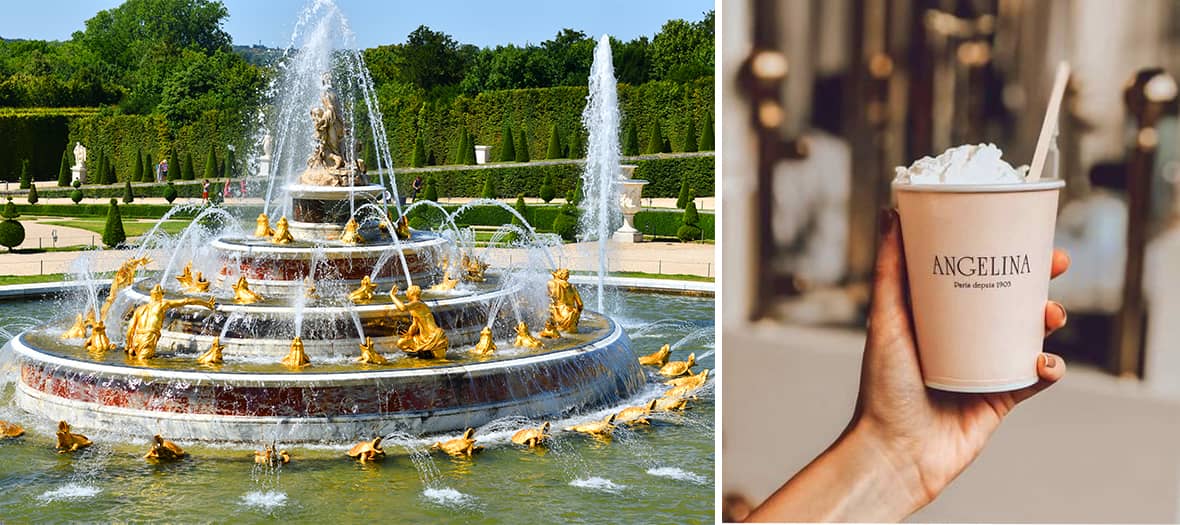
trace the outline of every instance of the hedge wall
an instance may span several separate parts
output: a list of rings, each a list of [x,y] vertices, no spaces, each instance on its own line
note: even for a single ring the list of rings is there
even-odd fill
[[[125,190],[125,185],[121,183],[112,185],[83,185],[82,190],[86,198],[122,198]],[[167,185],[163,183],[132,183],[133,191],[136,198],[151,197],[157,197],[162,198]],[[202,195],[202,179],[193,181],[172,181],[177,191],[178,198],[196,198]],[[38,190],[39,198],[62,197],[68,197],[73,188],[69,187],[64,188],[54,187]],[[248,196],[261,196],[265,190],[265,180],[257,178],[249,178],[247,188]],[[27,190],[10,190],[6,192],[0,190],[0,196],[11,196],[15,199],[22,198],[27,194]],[[211,180],[210,191],[211,195],[222,190],[225,178]],[[238,195],[240,179],[232,179],[231,188],[235,197]]]
[[[451,164],[460,139],[459,130],[465,127],[474,134],[475,144],[492,145],[491,158],[499,158],[504,122],[510,122],[515,137],[523,127],[527,131],[529,156],[533,159],[545,159],[552,126],[557,125],[562,145],[568,146],[571,134],[577,132],[585,145],[585,134],[580,121],[588,92],[587,87],[555,87],[484,92],[474,96],[460,96],[450,100],[425,100],[416,95],[406,95],[388,90],[379,90],[378,99],[383,115],[387,135],[396,167],[411,165],[415,142],[421,133],[429,157],[433,156],[438,164]],[[714,112],[714,82],[712,77],[703,77],[692,82],[656,81],[636,86],[621,84],[618,88],[621,116],[620,141],[630,123],[635,122],[640,139],[649,136],[651,126],[658,121],[665,137],[669,137],[674,153],[683,151],[688,119],[693,119],[698,132]],[[358,118],[358,122],[367,122],[366,118]],[[367,130],[360,133],[367,137]]]
[[[635,215],[635,227],[645,234],[663,237],[675,237],[676,230],[681,226],[683,212],[672,210],[644,210]],[[454,219],[459,227],[471,225],[486,226],[497,226],[511,222],[512,216],[508,211],[496,206],[476,206]],[[539,231],[548,232],[560,208],[560,205],[530,205],[526,219]],[[707,212],[700,212],[700,226],[704,233],[704,239],[710,240],[715,239],[715,214]],[[433,207],[419,207],[411,212],[410,217],[422,216],[428,218],[438,213]],[[459,207],[445,204],[444,208],[452,213]]]
[[[479,197],[486,177],[494,177],[494,187],[498,198],[512,198],[520,194],[536,198],[546,174],[552,174],[557,196],[563,196],[566,191],[573,190],[582,173],[583,161],[557,161],[521,165],[508,163],[478,166],[444,167],[395,170],[400,195],[406,195],[414,178],[419,175],[425,178],[433,177],[437,180],[439,194],[442,198],[465,197]],[[669,157],[663,156],[626,157],[623,162],[637,164],[634,178],[649,180],[649,185],[644,188],[643,197],[674,198],[678,196],[682,175],[688,175],[690,187],[697,189],[697,196],[713,196],[715,184],[715,156],[707,154]]]
[[[34,180],[43,181],[56,180],[63,152],[68,144],[69,123],[76,117],[67,114],[39,112],[35,113],[12,113],[0,115],[0,135],[3,139],[0,143],[0,181],[18,182],[22,160],[30,159],[30,170]]]

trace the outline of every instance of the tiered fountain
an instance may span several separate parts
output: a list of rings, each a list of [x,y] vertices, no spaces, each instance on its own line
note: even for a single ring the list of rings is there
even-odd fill
[[[94,289],[68,319],[22,333],[10,343],[19,367],[16,401],[26,411],[85,427],[140,435],[163,434],[173,439],[257,442],[260,436],[287,441],[349,440],[398,432],[421,434],[475,427],[503,417],[554,418],[617,404],[638,392],[647,380],[622,329],[604,314],[584,309],[576,289],[528,223],[515,237],[532,249],[532,262],[514,268],[489,268],[453,223],[440,225],[440,233],[410,230],[388,172],[391,163],[371,85],[358,54],[334,50],[313,29],[311,41],[289,59],[278,91],[274,159],[269,132],[263,142],[269,198],[250,235],[220,208],[209,208],[175,241],[153,233],[117,273],[103,305]],[[366,167],[358,160],[352,107],[364,106],[380,156],[377,167]],[[614,176],[602,180],[604,191],[616,191]],[[613,206],[618,200],[601,194],[596,198]],[[378,180],[371,180],[368,168],[377,168]],[[156,272],[136,272],[155,264]]]

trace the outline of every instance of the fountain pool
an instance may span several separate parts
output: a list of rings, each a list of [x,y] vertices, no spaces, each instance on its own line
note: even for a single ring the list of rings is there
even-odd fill
[[[713,519],[714,413],[711,381],[688,411],[658,414],[650,428],[618,428],[611,443],[558,431],[548,449],[529,451],[507,442],[519,421],[496,421],[476,429],[476,437],[487,449],[471,461],[423,452],[438,437],[387,439],[385,462],[360,464],[343,456],[351,443],[278,444],[292,452],[293,462],[273,471],[256,467],[252,460],[253,444],[202,444],[179,441],[191,457],[175,464],[153,464],[142,459],[150,435],[130,439],[116,432],[85,432],[96,445],[68,456],[53,451],[53,421],[30,416],[13,404],[14,384],[10,376],[0,386],[0,419],[22,423],[29,433],[18,439],[0,441],[0,514],[13,521],[261,521],[270,519],[338,522],[377,517],[396,521],[542,522],[563,521],[651,523],[711,523]],[[713,299],[638,293],[615,294],[619,313],[613,317],[629,335],[637,353],[649,353],[665,343],[673,343],[673,360],[695,352],[703,368],[713,368]],[[54,300],[0,302],[0,344],[19,332],[55,317],[61,305]],[[618,408],[611,407],[565,421],[554,421],[554,428],[586,420]],[[661,394],[663,385],[652,384],[637,396],[635,403]],[[663,319],[667,312],[677,312],[676,320]],[[586,302],[593,300],[593,292],[587,289]]]

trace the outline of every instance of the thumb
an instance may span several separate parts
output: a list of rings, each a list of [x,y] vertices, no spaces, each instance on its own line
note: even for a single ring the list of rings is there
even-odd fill
[[[908,311],[906,303],[906,276],[904,252],[902,245],[902,235],[898,213],[892,209],[887,209],[880,212],[879,224],[881,233],[875,265],[875,272],[869,316],[870,324],[883,321]]]

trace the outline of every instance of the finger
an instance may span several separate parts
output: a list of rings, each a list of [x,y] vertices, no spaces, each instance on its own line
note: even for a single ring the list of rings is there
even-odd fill
[[[1065,272],[1069,268],[1071,261],[1070,257],[1064,250],[1058,249],[1054,249],[1051,258],[1051,278],[1055,278]]]
[[[1060,328],[1064,327],[1067,321],[1067,313],[1063,305],[1054,301],[1048,301],[1045,310],[1045,336],[1047,336]]]
[[[906,312],[904,281],[904,256],[902,247],[901,230],[897,212],[891,209],[882,210],[879,219],[881,235],[875,265],[875,272],[869,317],[870,321],[887,318],[900,312]]]
[[[1039,377],[1039,381],[1033,385],[1012,392],[1012,396],[1014,403],[1019,403],[1029,398],[1059,381],[1064,375],[1066,371],[1066,366],[1065,362],[1061,357],[1054,354],[1046,353],[1042,353],[1037,358],[1037,372]]]

